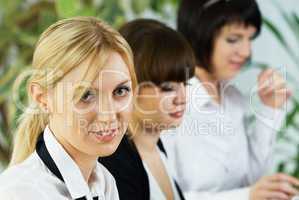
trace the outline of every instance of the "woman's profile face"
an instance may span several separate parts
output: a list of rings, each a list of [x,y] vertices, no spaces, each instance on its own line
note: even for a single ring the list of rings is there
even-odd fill
[[[184,83],[178,82],[166,82],[158,86],[152,84],[146,85],[141,84],[138,90],[138,95],[136,103],[137,107],[136,107],[138,114],[138,119],[144,128],[151,130],[159,131],[171,128],[177,127],[181,123],[183,115],[185,110],[186,102],[186,91]]]
[[[127,128],[128,122],[130,120],[132,109],[132,84],[130,74],[127,66],[120,54],[113,52],[109,57],[103,68],[79,101],[73,104],[70,102],[73,96],[72,89],[80,82],[81,78],[85,71],[84,64],[88,66],[86,62],[77,67],[66,75],[53,90],[51,97],[52,105],[50,117],[50,128],[62,144],[67,145],[70,149],[74,149],[91,156],[106,156],[112,154],[118,146]]]
[[[215,38],[213,51],[211,60],[212,66],[213,75],[219,80],[227,80],[232,78],[236,76],[240,71],[243,65],[247,62],[251,55],[251,44],[256,32],[256,28],[250,25],[246,26],[241,24],[235,23],[230,25],[225,25],[220,31],[219,35]]]

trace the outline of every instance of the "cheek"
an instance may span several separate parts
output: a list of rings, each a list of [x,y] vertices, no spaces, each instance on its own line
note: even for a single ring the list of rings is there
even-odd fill
[[[131,95],[129,96],[128,96],[122,99],[116,100],[115,100],[113,104],[114,104],[115,111],[116,113],[123,112],[123,111],[126,112],[131,112],[133,109],[133,96]]]
[[[131,100],[127,100],[125,101],[121,101],[117,102],[114,104],[115,108],[115,113],[117,117],[117,120],[119,124],[126,123],[130,121],[132,117],[133,111],[133,102]]]
[[[90,128],[92,128],[89,126],[92,126],[94,121],[95,121],[97,114],[97,112],[93,109],[84,110],[79,110],[75,109],[77,110],[73,110],[72,116],[73,115],[74,126],[76,130],[73,131],[80,131],[80,133],[87,133]]]
[[[174,105],[173,104],[175,96],[175,94],[169,94],[164,96],[163,96],[160,101],[160,110],[164,111],[162,112],[164,113],[168,113],[172,109]]]
[[[222,67],[220,66],[224,64],[230,59],[230,57],[234,54],[235,48],[233,45],[229,44],[228,45],[226,41],[219,41],[217,45],[218,46],[215,46],[213,55],[212,60],[213,58],[213,64],[215,65],[215,69],[216,68]]]
[[[139,113],[144,114],[148,114],[154,112],[159,109],[159,102],[158,102],[156,97],[139,97],[137,101],[136,100],[136,104],[135,108]]]
[[[120,123],[123,122],[127,122],[131,120],[133,111],[133,107],[132,105],[128,105],[125,109],[120,110],[116,112],[118,122]]]

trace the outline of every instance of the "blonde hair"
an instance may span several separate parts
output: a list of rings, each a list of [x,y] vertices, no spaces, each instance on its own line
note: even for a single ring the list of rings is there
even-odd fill
[[[85,60],[91,59],[91,61],[97,65],[89,65],[83,77],[84,81],[93,81],[108,57],[113,51],[119,53],[127,64],[132,80],[133,90],[137,84],[133,63],[132,53],[130,47],[120,34],[108,25],[96,18],[92,17],[76,17],[62,20],[61,20],[52,25],[46,30],[42,34],[38,41],[34,52],[32,66],[36,72],[32,73],[28,82],[28,86],[32,83],[38,84],[46,91],[56,85],[59,80]],[[44,112],[38,112],[30,113],[24,112],[20,118],[20,122],[17,128],[14,142],[14,146],[10,165],[15,165],[25,160],[28,156],[34,152],[37,139],[49,121],[49,115]],[[33,100],[29,98],[29,104],[28,108],[34,108],[41,111]],[[80,95],[85,92],[81,88]],[[27,90],[29,94],[29,86]]]

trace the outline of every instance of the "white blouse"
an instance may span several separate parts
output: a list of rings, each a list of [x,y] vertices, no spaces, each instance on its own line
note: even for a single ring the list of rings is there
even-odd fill
[[[167,200],[167,199],[164,193],[160,187],[154,176],[152,174],[147,164],[143,160],[143,164],[148,176],[149,180],[150,196],[150,200]],[[163,152],[160,152],[159,150],[161,159],[164,165],[168,176],[171,183],[173,194],[174,192],[174,200],[180,200],[180,196],[179,195],[176,186],[175,188],[174,177],[174,169],[169,165],[166,157]]]
[[[50,155],[57,167],[63,178],[64,182],[57,178],[47,167],[38,155],[36,151],[27,159],[23,162],[8,169],[0,175],[0,199],[11,200],[56,200],[79,199],[84,197],[88,200],[92,200],[97,198],[99,200],[117,200],[119,199],[115,181],[112,176],[104,166],[97,162],[96,166],[92,174],[93,180],[91,183],[87,184],[79,168],[70,156],[58,142],[47,126],[44,132],[44,139],[45,145]]]
[[[256,114],[256,123],[255,127],[249,127],[248,119],[245,114],[250,108],[241,94],[236,87],[227,83],[222,91],[221,104],[217,104],[207,92],[201,82],[196,77],[189,80],[190,85],[187,89],[187,97],[188,99],[186,112],[182,123],[179,128],[162,133],[162,140],[168,154],[168,159],[175,168],[178,178],[177,180],[181,187],[187,200],[209,199],[210,200],[247,200],[249,197],[249,185],[256,182],[261,176],[265,175],[271,164],[271,155],[275,139],[276,131],[281,125],[283,120],[284,114],[281,110],[275,110],[265,106],[260,107]]]

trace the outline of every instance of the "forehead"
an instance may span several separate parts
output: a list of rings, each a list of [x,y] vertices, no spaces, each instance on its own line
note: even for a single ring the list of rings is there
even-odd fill
[[[119,84],[124,82],[125,81],[131,81],[131,78],[130,73],[128,67],[123,58],[120,54],[116,53],[112,53],[109,57],[103,68],[99,73],[99,74],[94,81],[93,80],[92,86],[100,89],[101,90],[109,89],[110,87],[114,87]]]
[[[226,35],[231,34],[244,35],[253,36],[256,32],[257,31],[255,27],[252,25],[247,25],[240,23],[234,23],[226,25],[220,30],[220,35]]]
[[[128,67],[123,58],[119,53],[113,52],[108,56],[108,58],[104,65],[97,75],[94,80],[87,80],[92,83],[92,87],[99,88],[100,90],[103,89],[108,89],[117,85],[120,83],[131,79]],[[91,66],[90,64],[90,60],[86,60],[79,66],[75,68],[66,75],[61,81],[64,83],[66,83],[75,85],[80,83],[83,79],[85,74],[88,67],[99,67],[97,66]]]

